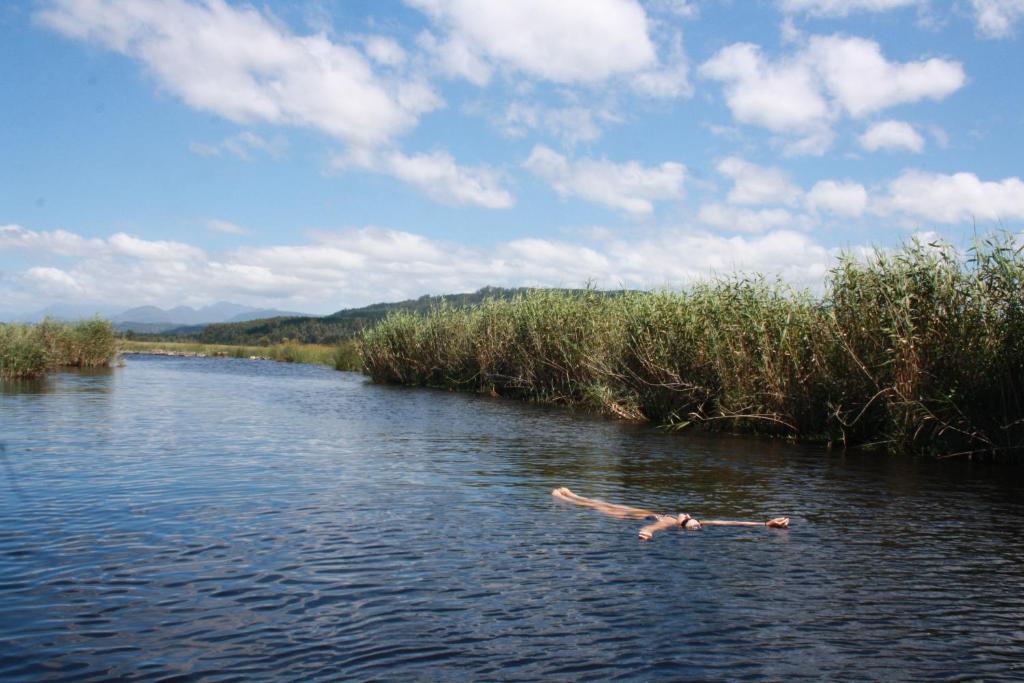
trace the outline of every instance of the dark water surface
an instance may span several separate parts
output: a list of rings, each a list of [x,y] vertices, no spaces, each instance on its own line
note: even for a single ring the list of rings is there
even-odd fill
[[[430,679],[993,679],[1024,677],[1024,504],[1020,471],[973,464],[833,454],[760,441],[681,435],[487,398],[368,385],[362,377],[313,367],[230,360],[133,357],[126,368],[91,374],[62,373],[42,382],[4,385],[0,401],[0,680],[193,679]],[[666,532],[647,545],[636,540],[637,524],[554,503],[548,492],[560,484],[585,494],[676,513],[758,519],[789,514],[792,530],[716,529]]]

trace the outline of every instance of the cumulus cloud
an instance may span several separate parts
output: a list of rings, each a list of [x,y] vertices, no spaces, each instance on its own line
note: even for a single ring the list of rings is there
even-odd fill
[[[911,124],[901,121],[889,120],[877,123],[871,126],[859,139],[860,146],[868,151],[876,151],[881,149],[900,150],[900,149],[918,153],[922,151],[925,145],[925,140]]]
[[[584,159],[571,160],[546,147],[537,145],[525,163],[526,168],[547,182],[563,197],[573,196],[622,210],[637,216],[649,215],[653,210],[653,201],[679,199],[684,196],[685,166],[674,162],[665,162],[656,166],[644,166],[634,160],[621,164],[602,159]]]
[[[1024,183],[1019,177],[1011,177],[998,181],[984,181],[971,173],[940,174],[909,169],[887,184],[888,194],[877,201],[876,211],[883,214],[901,213],[913,217],[941,223],[966,223],[973,220],[996,221],[1024,219]]]
[[[859,183],[850,181],[823,180],[816,183],[806,195],[804,200],[811,211],[826,211],[845,216],[854,217],[862,215],[867,205],[868,197],[866,188]]]
[[[979,35],[990,38],[1007,38],[1013,35],[1016,24],[1024,18],[1024,0],[971,0],[971,4],[975,14],[976,25]]]
[[[234,7],[220,0],[211,0],[201,4],[187,0],[161,0],[138,2],[131,0],[48,0],[35,16],[40,23],[68,37],[96,44],[140,61],[160,85],[192,107],[242,124],[258,121],[314,128],[349,143],[364,145],[382,144],[416,125],[419,116],[442,105],[441,99],[427,84],[414,78],[388,77],[375,73],[368,59],[355,46],[332,41],[324,34],[302,36],[291,33],[279,21],[249,6]],[[387,50],[372,42],[369,51],[379,61]]]
[[[495,209],[510,208],[515,202],[513,195],[502,187],[500,174],[487,166],[460,166],[448,152],[440,150],[422,154],[408,155],[398,151],[377,152],[370,150],[355,150],[349,154],[336,157],[333,164],[337,169],[354,167],[389,175],[415,187],[437,202],[457,206],[472,205]]]
[[[828,121],[830,114],[828,105],[815,74],[810,65],[802,57],[787,58],[774,62],[764,56],[759,46],[749,43],[738,43],[723,48],[699,68],[703,77],[724,82],[726,101],[734,117],[741,122],[761,126],[777,132],[805,131],[820,127]]]
[[[882,12],[902,8],[922,5],[922,0],[780,0],[779,5],[783,11],[793,13],[805,13],[813,16],[832,17],[844,17],[856,12]]]
[[[465,76],[475,83],[487,82],[490,64],[505,66],[531,76],[559,83],[590,83],[648,68],[656,64],[656,49],[648,33],[648,19],[641,5],[633,0],[564,0],[557,2],[541,0],[405,0],[411,5],[426,13],[447,35],[434,44],[446,67],[452,74]]]
[[[941,100],[961,88],[966,83],[966,76],[961,63],[935,58],[914,62],[896,63],[886,60],[877,42],[855,37],[831,36],[811,38],[807,53],[832,96],[852,117],[861,117],[895,105],[915,102],[925,99]]]
[[[718,163],[717,171],[733,180],[733,186],[728,195],[728,202],[736,204],[793,204],[801,194],[801,189],[790,181],[788,176],[782,169],[775,167],[763,167],[737,157],[728,157]]]
[[[759,46],[749,43],[737,43],[723,48],[699,68],[700,76],[723,82],[726,102],[737,121],[763,127],[776,132],[800,135],[802,140],[789,150],[793,153],[821,153],[831,142],[831,125],[843,113],[858,118],[898,105],[929,99],[942,100],[963,86],[967,78],[960,63],[938,58],[902,63],[888,61],[876,42],[862,38],[834,35],[812,37],[796,52],[773,60],[765,56]]]
[[[152,242],[128,235],[95,238],[5,226],[0,249],[34,249],[34,263],[0,280],[0,296],[6,302],[20,302],[28,310],[52,302],[132,305],[200,305],[223,299],[254,305],[326,312],[383,300],[398,300],[430,293],[468,292],[486,285],[578,286],[590,280],[607,287],[640,287],[677,286],[712,275],[754,271],[779,275],[795,284],[817,286],[836,254],[803,233],[780,229],[755,236],[726,237],[703,231],[672,227],[624,238],[607,233],[595,243],[585,244],[540,238],[521,238],[483,249],[435,241],[409,232],[373,227],[309,234],[304,243],[240,248],[212,255],[188,244]],[[67,250],[53,251],[59,245],[81,247],[79,253],[68,259]],[[61,265],[44,262],[60,255]]]
[[[823,180],[818,182],[806,194],[781,168],[760,166],[737,157],[729,157],[719,162],[716,170],[733,180],[733,185],[726,198],[729,204],[710,203],[701,207],[698,217],[701,222],[721,229],[748,232],[762,232],[769,229],[785,227],[803,229],[812,227],[816,215],[823,211],[849,217],[861,216],[868,204],[868,193],[863,185],[850,181]],[[791,207],[802,206],[812,214],[796,213],[780,208],[754,209],[743,208],[734,205],[783,205]]]

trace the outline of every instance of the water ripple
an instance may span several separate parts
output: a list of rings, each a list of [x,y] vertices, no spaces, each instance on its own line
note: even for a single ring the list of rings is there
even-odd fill
[[[0,489],[0,678],[6,681],[439,679],[556,680],[717,679],[739,680],[1010,679],[1024,675],[1024,558],[1021,472],[980,465],[838,455],[775,443],[672,435],[555,410],[476,397],[366,385],[359,376],[308,367],[226,360],[137,358],[109,375],[60,373],[36,391],[0,391],[0,439],[6,444]],[[547,491],[564,484],[593,495],[674,512],[752,518],[788,513],[795,522],[790,532],[739,529],[669,532],[648,544],[637,543],[634,524],[554,503]]]

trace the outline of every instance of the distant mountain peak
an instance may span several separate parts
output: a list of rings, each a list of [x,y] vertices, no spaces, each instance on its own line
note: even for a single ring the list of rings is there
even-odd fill
[[[284,316],[301,316],[305,314],[271,309],[263,309],[225,301],[220,301],[197,309],[184,305],[175,306],[169,310],[150,305],[132,308],[113,316],[110,320],[123,329],[131,329],[133,324],[145,325],[192,326],[231,322],[240,322],[262,318]]]

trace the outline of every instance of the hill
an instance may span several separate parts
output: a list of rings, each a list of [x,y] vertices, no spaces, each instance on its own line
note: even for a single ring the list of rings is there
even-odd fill
[[[166,310],[155,306],[143,306],[129,309],[110,318],[119,332],[131,332],[147,334],[160,334],[167,333],[176,334],[176,330],[188,326],[202,326],[214,323],[230,323],[277,317],[287,317],[302,316],[301,313],[267,309],[261,309],[228,302],[219,302],[197,309],[187,306],[179,306]]]
[[[195,341],[208,344],[262,345],[281,343],[289,339],[305,343],[334,344],[354,337],[392,312],[401,311],[424,313],[444,301],[457,307],[472,306],[490,298],[507,299],[526,292],[530,288],[513,288],[485,287],[474,292],[435,296],[425,295],[418,298],[396,302],[372,304],[364,307],[341,310],[326,316],[280,316],[242,322],[213,324],[202,326],[184,326],[147,335],[133,335],[141,339],[148,338],[166,340]]]

